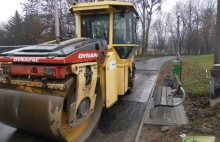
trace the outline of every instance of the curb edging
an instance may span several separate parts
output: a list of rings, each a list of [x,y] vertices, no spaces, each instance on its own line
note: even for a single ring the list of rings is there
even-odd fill
[[[144,109],[144,114],[142,118],[141,123],[138,130],[135,140],[135,142],[139,142],[139,139],[143,125],[145,116],[146,116],[147,108],[146,106],[145,110]],[[151,92],[146,105],[147,107],[147,104],[148,106],[149,100],[152,96],[154,92],[155,88],[155,87],[157,83],[158,77],[159,79],[160,71],[162,69],[160,69],[157,77],[152,90],[151,91]]]

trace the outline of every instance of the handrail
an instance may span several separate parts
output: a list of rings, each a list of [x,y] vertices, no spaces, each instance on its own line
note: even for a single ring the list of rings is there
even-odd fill
[[[184,100],[185,102],[186,95],[185,91],[181,85],[180,89],[183,95],[180,102],[176,103],[173,103],[174,108],[175,106],[179,106],[179,105],[183,104]]]

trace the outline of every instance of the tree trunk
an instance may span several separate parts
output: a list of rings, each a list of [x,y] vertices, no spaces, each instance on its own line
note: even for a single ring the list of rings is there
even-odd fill
[[[142,26],[143,31],[142,34],[143,34],[142,37],[142,47],[143,51],[142,52],[142,56],[145,57],[145,28],[144,23]],[[143,20],[145,21],[145,19]],[[144,22],[145,23],[144,21],[143,24]]]
[[[209,54],[209,41],[207,33],[205,36],[206,46],[206,51],[207,53],[205,54]]]
[[[217,16],[217,21],[216,36],[216,42],[215,51],[214,54],[215,52],[214,57],[214,64],[220,64],[220,0],[218,0]]]
[[[145,51],[144,56],[146,57],[147,56],[148,46],[149,36],[149,32],[150,28],[151,20],[152,15],[150,15],[148,20],[147,23],[146,37],[145,47]],[[151,9],[151,11],[152,11],[152,10]]]
[[[188,46],[187,45],[188,55],[190,55],[190,36],[188,36],[187,44]]]
[[[146,53],[145,48],[146,45],[145,44],[145,30],[146,32],[145,28],[146,22],[146,17],[145,19],[146,16],[145,3],[143,0],[143,17],[142,30],[142,50],[143,48],[142,52],[142,56],[145,57],[145,51]]]
[[[146,29],[145,48],[144,49],[146,49],[144,50],[144,55],[145,57],[147,56],[147,51],[148,51],[149,26],[147,27],[147,30]],[[148,24],[149,25],[149,24]]]
[[[207,54],[209,54],[209,44],[207,40],[206,50],[207,48]]]

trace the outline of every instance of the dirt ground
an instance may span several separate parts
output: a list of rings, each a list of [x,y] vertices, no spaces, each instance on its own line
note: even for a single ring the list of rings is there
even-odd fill
[[[215,136],[216,138],[216,142],[220,142],[220,105],[217,105],[217,107],[213,108],[208,107],[210,106],[209,100],[210,98],[209,94],[196,95],[194,94],[187,94],[187,96],[184,105],[185,110],[190,124],[186,125],[178,126],[170,126],[164,127],[162,126],[144,125],[141,133],[139,141],[142,142],[181,142],[182,140],[181,136],[180,135],[184,134],[187,136]],[[166,62],[168,63],[164,64],[161,70],[156,86],[154,94],[155,93],[156,93],[158,87],[163,86],[164,78],[168,75],[170,74],[171,66],[171,62]],[[165,131],[161,130],[165,128]]]

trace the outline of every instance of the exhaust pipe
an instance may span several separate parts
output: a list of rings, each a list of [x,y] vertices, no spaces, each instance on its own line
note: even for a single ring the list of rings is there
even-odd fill
[[[60,38],[59,23],[59,19],[58,4],[58,0],[54,0],[54,7],[55,21],[55,29],[56,43],[59,44],[60,42]]]

